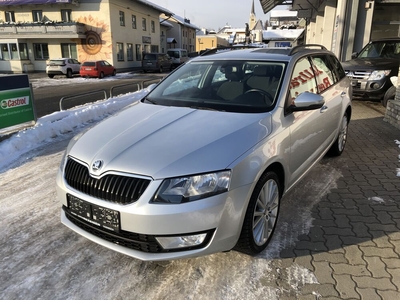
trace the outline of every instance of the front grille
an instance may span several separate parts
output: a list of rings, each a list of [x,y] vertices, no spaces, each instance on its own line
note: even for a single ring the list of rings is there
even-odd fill
[[[202,244],[196,246],[176,249],[163,249],[156,240],[154,235],[148,235],[135,233],[121,230],[117,233],[106,229],[100,228],[85,221],[75,216],[70,213],[67,207],[63,206],[63,209],[68,220],[69,220],[74,224],[85,231],[102,239],[119,245],[125,247],[135,250],[143,252],[152,253],[160,253],[175,252],[198,249],[206,246],[210,242],[213,235],[214,230],[209,230],[205,239]]]
[[[69,158],[65,168],[65,179],[68,185],[77,190],[83,193],[94,197],[100,199],[120,204],[129,204],[137,201],[144,192],[149,184],[150,180],[132,177],[109,174],[97,179],[90,176],[88,168],[74,160]]]
[[[355,80],[367,80],[371,74],[371,72],[369,71],[350,71],[346,70],[345,72],[348,77]]]

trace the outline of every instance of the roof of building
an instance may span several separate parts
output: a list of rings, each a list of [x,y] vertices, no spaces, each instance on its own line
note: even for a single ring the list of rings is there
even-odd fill
[[[174,14],[174,13],[158,5],[146,0],[137,0],[137,2],[138,2],[145,5],[150,7],[160,12],[166,14],[164,15],[170,16]]]
[[[281,29],[276,29],[274,30],[264,30],[263,33],[263,40],[294,40],[298,38],[304,31],[304,29],[285,29],[279,30]]]
[[[190,20],[182,17],[178,15],[174,14],[171,18],[171,20],[175,20],[175,22],[176,22],[187,27],[190,27],[196,30],[201,30],[201,28],[200,28],[195,25],[190,23]]]

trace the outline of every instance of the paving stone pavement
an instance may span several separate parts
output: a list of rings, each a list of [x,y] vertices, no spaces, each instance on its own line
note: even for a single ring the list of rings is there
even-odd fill
[[[365,299],[370,300],[377,299],[384,300],[400,299],[400,174],[400,145],[395,142],[400,139],[400,131],[383,120],[385,111],[382,106],[361,101],[353,101],[353,115],[349,126],[348,141],[345,151],[340,158],[324,159],[321,164],[328,163],[340,169],[342,176],[337,183],[337,187],[324,196],[312,209],[313,225],[308,234],[300,236],[298,242],[290,249],[286,249],[281,255],[283,265],[295,263],[310,270],[316,277],[318,284],[305,284],[297,294],[283,293],[279,299]]]

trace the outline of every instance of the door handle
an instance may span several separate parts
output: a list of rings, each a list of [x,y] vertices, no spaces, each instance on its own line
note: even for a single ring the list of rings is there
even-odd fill
[[[325,105],[321,107],[320,112],[321,113],[323,113],[328,110],[328,106]]]
[[[345,93],[347,92],[343,91],[340,96],[343,97],[347,94]]]

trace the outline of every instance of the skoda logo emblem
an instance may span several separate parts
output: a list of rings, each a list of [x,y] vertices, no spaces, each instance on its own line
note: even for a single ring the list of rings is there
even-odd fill
[[[100,170],[103,165],[103,161],[101,160],[96,160],[92,165],[92,170],[95,171],[96,171]]]

